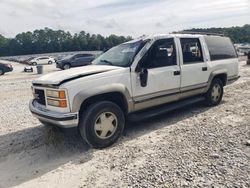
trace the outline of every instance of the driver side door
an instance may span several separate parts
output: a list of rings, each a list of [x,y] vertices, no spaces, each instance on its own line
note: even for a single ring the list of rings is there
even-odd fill
[[[181,80],[180,69],[177,53],[176,43],[174,38],[169,38],[167,39],[161,39],[156,41],[151,47],[142,59],[138,62],[139,70],[138,70],[131,73],[131,77],[133,97],[134,102],[135,106],[135,110],[138,110],[150,107],[155,106],[169,102],[178,100],[179,98]],[[147,81],[146,86],[141,86],[141,80],[140,75],[142,71],[147,72]]]

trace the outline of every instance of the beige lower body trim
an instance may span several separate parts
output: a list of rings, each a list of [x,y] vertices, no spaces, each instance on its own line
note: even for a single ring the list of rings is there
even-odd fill
[[[134,101],[134,110],[132,111],[137,111],[164,104],[177,101],[182,99],[197,95],[203,94],[207,91],[206,90],[208,83],[203,83],[205,84],[199,84],[194,86],[190,86],[182,88],[181,91],[178,89],[171,90],[160,92],[155,93],[148,95],[136,97]]]

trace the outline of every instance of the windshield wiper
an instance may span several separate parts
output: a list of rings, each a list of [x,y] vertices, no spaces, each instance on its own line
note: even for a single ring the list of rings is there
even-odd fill
[[[106,63],[110,65],[114,65],[113,64],[111,61],[105,60],[100,60],[100,62],[102,62]]]

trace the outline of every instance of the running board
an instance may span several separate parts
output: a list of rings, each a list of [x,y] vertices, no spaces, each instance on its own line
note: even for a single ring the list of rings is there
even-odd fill
[[[196,96],[198,97],[194,97],[171,103],[164,105],[165,106],[156,107],[146,110],[136,112],[129,115],[128,116],[128,120],[131,121],[138,121],[148,119],[152,117],[166,113],[174,110],[177,109],[190,105],[196,103],[201,102],[205,100],[205,97],[201,96]]]

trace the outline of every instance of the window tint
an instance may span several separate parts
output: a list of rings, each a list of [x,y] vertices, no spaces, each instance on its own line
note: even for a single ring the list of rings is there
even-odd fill
[[[81,54],[77,54],[73,56],[73,58],[77,58],[81,57]]]
[[[155,68],[159,67],[176,65],[176,51],[174,41],[173,39],[162,39],[157,41],[156,41],[148,52],[148,53],[145,57],[147,58],[144,58],[143,57],[141,66],[144,68]]]
[[[181,42],[183,57],[183,63],[186,64],[194,63],[198,62],[202,62],[204,61],[203,58],[201,46],[200,42],[198,38],[183,38],[182,37]]]
[[[83,54],[83,57],[92,57],[92,54]]]
[[[208,36],[210,37],[205,37],[205,40],[207,44],[210,55],[211,61],[216,60],[232,58],[237,58],[237,55],[234,47],[230,39],[226,37],[212,36]]]
[[[41,60],[50,59],[48,57],[42,57],[37,60]]]
[[[75,58],[79,58],[90,57],[92,55],[88,54],[78,54],[73,57]]]

